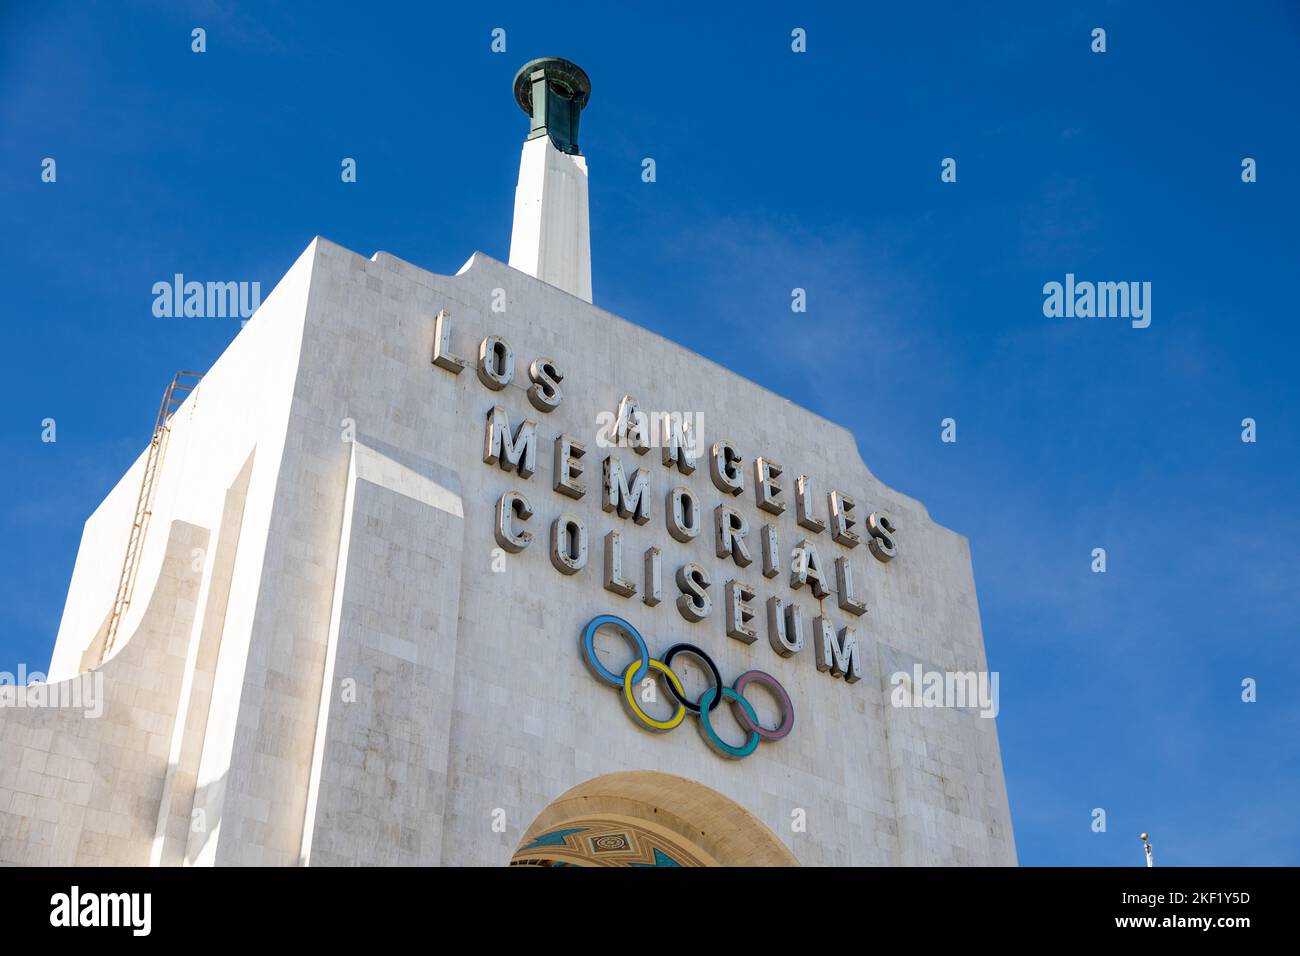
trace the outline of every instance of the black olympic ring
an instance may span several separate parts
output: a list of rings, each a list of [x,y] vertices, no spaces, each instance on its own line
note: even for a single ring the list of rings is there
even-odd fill
[[[719,670],[713,660],[699,647],[686,643],[679,643],[670,647],[662,656],[662,661],[665,666],[671,668],[674,657],[681,653],[694,657],[707,666],[712,678],[712,687],[717,689],[707,709],[711,714],[723,701],[723,685]],[[700,704],[690,702],[677,688],[672,681],[664,681],[673,697],[691,713],[700,714]]]

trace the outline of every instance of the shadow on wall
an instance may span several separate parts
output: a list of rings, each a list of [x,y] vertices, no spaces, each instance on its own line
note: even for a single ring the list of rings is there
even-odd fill
[[[170,525],[162,569],[137,631],[101,668],[63,681],[23,688],[25,705],[0,707],[0,862],[30,865],[148,865],[168,769],[173,730],[202,570],[195,567],[191,554],[208,546],[208,530],[178,520]]]

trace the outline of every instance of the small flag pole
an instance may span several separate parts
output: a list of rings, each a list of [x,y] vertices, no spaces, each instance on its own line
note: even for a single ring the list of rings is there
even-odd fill
[[[1152,851],[1152,846],[1149,840],[1149,834],[1145,832],[1141,834],[1141,838],[1145,855],[1146,865],[1149,868],[1154,866]]]

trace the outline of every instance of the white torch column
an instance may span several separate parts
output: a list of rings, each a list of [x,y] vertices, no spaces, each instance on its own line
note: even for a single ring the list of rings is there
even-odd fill
[[[583,156],[563,153],[554,146],[548,136],[540,136],[524,142],[516,190],[509,265],[588,302],[592,300],[587,166]]]

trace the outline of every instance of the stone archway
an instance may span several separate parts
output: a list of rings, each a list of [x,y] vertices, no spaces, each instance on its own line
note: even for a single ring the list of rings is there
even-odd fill
[[[687,778],[655,771],[626,771],[602,775],[575,786],[548,805],[530,825],[509,864],[516,866],[798,866],[798,861],[776,835],[744,807],[712,789]]]

